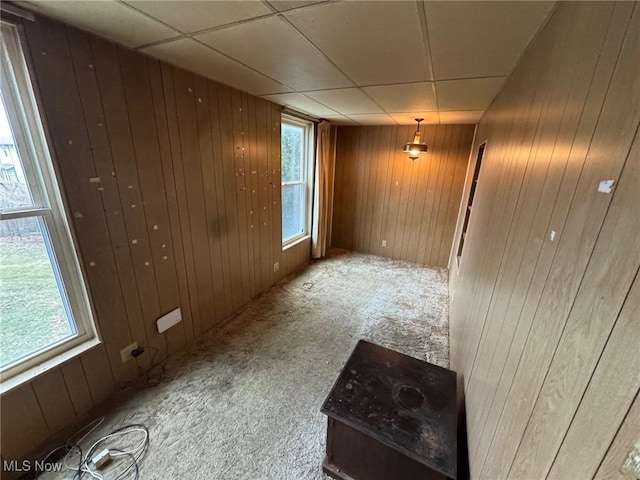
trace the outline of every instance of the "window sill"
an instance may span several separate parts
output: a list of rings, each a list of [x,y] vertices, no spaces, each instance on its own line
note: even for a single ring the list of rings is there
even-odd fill
[[[99,345],[102,342],[96,337],[94,337],[66,351],[27,370],[0,382],[0,395],[3,395],[16,388],[33,380],[39,376],[61,365],[67,361],[78,356]]]
[[[311,238],[311,235],[307,234],[303,235],[292,239],[283,244],[282,250],[285,251],[290,248],[295,246]]]

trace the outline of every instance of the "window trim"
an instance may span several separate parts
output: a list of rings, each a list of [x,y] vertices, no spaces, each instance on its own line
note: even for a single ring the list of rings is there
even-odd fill
[[[38,108],[17,26],[9,22],[2,21],[1,86],[7,111],[33,202],[31,206],[6,210],[0,214],[2,220],[37,216],[44,227],[43,236],[48,236],[50,244],[46,248],[52,248],[55,253],[59,273],[62,278],[68,306],[73,313],[76,334],[39,350],[10,364],[0,372],[0,393],[4,393],[99,344],[100,342],[92,308],[80,261],[77,254],[73,235],[51,156],[47,144],[43,121]]]
[[[313,180],[315,141],[314,130],[314,124],[312,121],[303,119],[286,113],[281,113],[281,126],[287,124],[305,129],[303,150],[304,154],[302,176],[305,181],[283,182],[281,177],[281,193],[282,187],[292,185],[305,185],[305,215],[303,232],[287,239],[282,239],[282,249],[284,250],[311,236]]]

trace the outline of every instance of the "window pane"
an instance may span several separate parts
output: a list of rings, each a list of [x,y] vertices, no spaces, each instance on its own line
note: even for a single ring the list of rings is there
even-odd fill
[[[282,183],[297,181],[302,181],[303,170],[302,166],[303,156],[303,147],[304,129],[300,127],[290,125],[282,123],[282,130],[281,138],[282,148]]]
[[[304,232],[305,206],[305,184],[295,184],[293,185],[286,185],[282,187],[282,212],[283,242]]]
[[[64,290],[46,232],[43,228],[44,222],[42,218],[31,217],[0,221],[0,368],[66,338],[75,335],[76,331],[70,312],[66,304]]]
[[[33,202],[27,185],[24,170],[16,146],[13,133],[9,123],[8,117],[5,106],[4,100],[2,97],[0,112],[0,210],[5,210],[19,207],[32,206]]]

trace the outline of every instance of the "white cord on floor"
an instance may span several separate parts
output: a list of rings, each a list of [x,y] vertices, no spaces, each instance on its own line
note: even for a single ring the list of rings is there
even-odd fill
[[[136,447],[128,451],[124,451],[116,453],[110,453],[110,457],[123,456],[129,454],[134,455],[142,451],[145,447],[147,443],[148,437],[148,432],[142,428],[136,427],[132,427],[129,429],[109,434],[101,438],[97,441],[90,447],[89,452],[91,452],[97,445],[106,440],[113,437],[125,435],[138,431],[143,432],[144,436],[140,444]]]
[[[78,445],[89,435],[96,429],[104,422],[105,418],[104,416],[97,418],[76,432],[67,439],[65,446],[70,447],[68,446]],[[75,436],[87,429],[89,429],[80,439],[76,441],[72,441]]]
[[[82,470],[87,472],[88,473],[94,478],[98,479],[99,480],[103,480],[103,476],[97,473],[92,471],[89,466],[89,463],[87,462],[86,466],[82,468]]]
[[[139,444],[136,445],[128,450],[113,449],[109,450],[109,457],[114,458],[125,456],[130,456],[133,460],[137,479],[137,465],[136,460],[143,454],[147,447],[149,442],[149,435],[148,431],[144,425],[132,425],[123,427],[100,438],[91,445],[84,455],[82,450],[79,444],[104,421],[104,417],[99,417],[72,435],[64,446],[68,450],[63,460],[63,466],[69,470],[88,473],[92,477],[98,480],[104,480],[102,475],[92,469],[91,465],[92,457],[96,452],[97,446],[109,440],[138,432],[142,432],[143,436]],[[68,463],[71,453],[76,449],[80,452],[80,456],[73,467]],[[78,441],[71,443],[75,436],[89,429]],[[48,454],[46,459],[55,451],[64,447],[59,447]],[[122,474],[129,470],[130,466]]]

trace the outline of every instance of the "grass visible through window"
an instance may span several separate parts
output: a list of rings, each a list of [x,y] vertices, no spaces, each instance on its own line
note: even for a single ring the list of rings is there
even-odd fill
[[[0,365],[4,365],[74,334],[67,319],[42,236],[38,232],[24,236],[14,235],[0,236]]]

